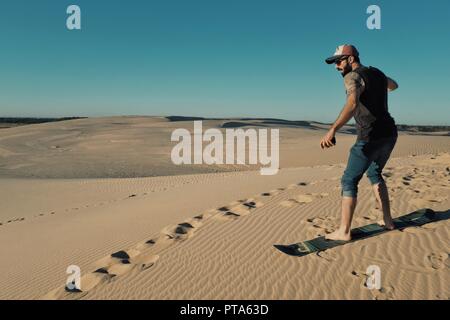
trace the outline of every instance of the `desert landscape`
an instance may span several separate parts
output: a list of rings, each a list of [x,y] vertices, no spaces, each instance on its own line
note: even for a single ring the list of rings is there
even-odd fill
[[[202,119],[204,128],[275,128],[280,129],[280,169],[276,175],[263,176],[256,165],[174,165],[169,156],[175,143],[170,140],[171,132],[178,128],[192,129],[194,118],[171,117],[118,116],[114,117],[70,119],[64,121],[1,126],[0,135],[0,299],[444,299],[450,299],[450,219],[450,136],[445,127],[433,131],[402,127],[397,144],[384,172],[390,194],[393,217],[398,217],[427,207],[443,218],[436,222],[389,232],[303,257],[290,257],[275,249],[272,245],[296,243],[329,233],[338,226],[340,211],[340,181],[351,145],[356,141],[354,126],[345,126],[337,136],[337,146],[324,151],[318,145],[328,126],[319,122],[272,119]],[[354,228],[380,221],[381,215],[366,177],[360,183]],[[81,290],[66,290],[67,268],[73,264],[81,268]],[[367,267],[377,265],[381,270],[381,289],[368,289],[365,284]]]

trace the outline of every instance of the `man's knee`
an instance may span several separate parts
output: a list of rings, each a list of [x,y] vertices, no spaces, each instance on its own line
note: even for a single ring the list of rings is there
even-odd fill
[[[369,180],[371,185],[373,185],[384,184],[385,182],[381,174],[377,173],[367,173],[367,177]]]
[[[356,176],[349,174],[346,171],[341,179],[341,195],[345,197],[350,197],[355,198],[357,197],[358,189],[358,185],[361,178],[361,176]]]

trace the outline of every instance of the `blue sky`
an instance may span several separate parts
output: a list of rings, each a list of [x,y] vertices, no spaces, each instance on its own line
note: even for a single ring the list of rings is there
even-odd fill
[[[273,117],[298,120],[334,121],[344,104],[345,95],[341,76],[333,67],[325,64],[324,59],[333,53],[337,44],[352,43],[358,47],[364,64],[378,67],[398,82],[401,88],[390,95],[390,111],[398,123],[450,125],[450,0],[420,1],[367,1],[235,0],[52,0],[6,0],[1,3],[0,18],[0,116],[95,116],[118,115],[185,115],[219,117]],[[80,5],[82,12],[82,31],[69,31],[66,27],[66,7],[71,4]],[[372,4],[380,5],[382,12],[382,29],[374,31],[366,29],[366,8]]]

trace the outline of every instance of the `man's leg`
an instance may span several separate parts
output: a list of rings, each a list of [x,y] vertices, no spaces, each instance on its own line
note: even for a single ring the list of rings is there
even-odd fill
[[[371,183],[374,191],[375,197],[381,208],[383,215],[383,222],[379,224],[384,225],[387,229],[391,230],[395,228],[391,215],[389,198],[388,189],[384,180],[382,176],[382,171],[389,158],[394,147],[396,143],[396,138],[385,139],[385,140],[380,146],[376,156],[374,160],[369,167],[367,171],[367,176]]]
[[[326,239],[331,240],[339,240],[348,241],[352,238],[350,232],[352,219],[357,203],[357,196],[358,184],[361,178],[371,163],[367,153],[368,149],[365,142],[359,141],[351,148],[346,170],[345,171],[341,181],[342,185],[341,221],[340,226],[336,231],[325,236]]]
[[[377,200],[380,205],[383,215],[383,223],[382,223],[387,229],[392,230],[396,227],[395,226],[392,219],[390,209],[390,203],[389,199],[388,190],[385,182],[383,181],[379,183],[377,183],[372,185],[375,196]]]
[[[356,207],[357,201],[357,197],[348,197],[342,197],[341,212],[341,221],[339,229],[330,234],[326,235],[326,239],[331,240],[342,240],[347,241],[351,240],[351,235],[350,233],[353,214]]]

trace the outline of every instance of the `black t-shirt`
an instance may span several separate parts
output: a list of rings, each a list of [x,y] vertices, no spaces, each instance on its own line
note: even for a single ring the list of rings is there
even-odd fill
[[[359,103],[356,109],[354,117],[356,122],[358,140],[367,141],[371,141],[389,137],[396,137],[398,133],[394,120],[388,112],[388,98],[387,77],[379,69],[372,67],[366,67],[362,66],[347,74],[344,78],[345,86],[348,94],[355,92],[359,95]]]

